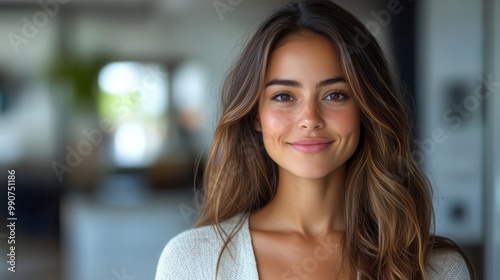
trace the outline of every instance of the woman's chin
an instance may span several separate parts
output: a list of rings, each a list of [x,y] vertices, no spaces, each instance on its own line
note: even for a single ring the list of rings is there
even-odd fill
[[[298,170],[294,172],[288,172],[294,175],[296,177],[302,179],[316,180],[323,179],[329,176],[332,172],[328,170],[322,170],[314,169],[310,168],[312,169],[304,169]]]

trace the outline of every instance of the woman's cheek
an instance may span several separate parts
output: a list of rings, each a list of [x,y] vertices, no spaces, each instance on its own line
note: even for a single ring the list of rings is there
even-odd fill
[[[272,110],[274,111],[267,112],[263,117],[261,120],[263,128],[263,129],[267,128],[266,130],[270,132],[271,133],[273,133],[287,129],[289,127],[291,120],[291,116],[285,112],[281,110]]]
[[[346,108],[341,111],[336,112],[327,118],[332,125],[338,133],[351,134],[355,134],[359,131],[360,123],[360,119],[359,114],[355,108]]]

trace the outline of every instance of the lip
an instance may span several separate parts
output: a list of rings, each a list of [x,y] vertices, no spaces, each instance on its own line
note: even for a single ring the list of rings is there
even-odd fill
[[[318,138],[306,138],[304,139],[300,139],[296,141],[289,143],[294,149],[300,152],[305,153],[317,153],[321,152],[325,150],[334,142],[333,140]]]

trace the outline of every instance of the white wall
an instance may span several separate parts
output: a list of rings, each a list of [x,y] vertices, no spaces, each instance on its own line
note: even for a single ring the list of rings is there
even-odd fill
[[[483,177],[482,139],[483,127],[481,106],[475,107],[480,102],[474,93],[477,88],[483,75],[483,7],[481,1],[455,0],[438,1],[426,0],[418,2],[417,71],[416,81],[419,86],[417,94],[421,111],[420,144],[419,153],[425,155],[426,162],[424,166],[435,187],[435,203],[437,218],[437,234],[451,237],[463,245],[479,245],[482,241],[482,207]],[[452,99],[446,89],[458,81],[468,88],[462,96]],[[454,111],[455,106],[463,106],[467,111],[463,114]],[[459,214],[463,214],[462,219],[453,219],[453,213]],[[433,132],[440,136],[433,138]]]

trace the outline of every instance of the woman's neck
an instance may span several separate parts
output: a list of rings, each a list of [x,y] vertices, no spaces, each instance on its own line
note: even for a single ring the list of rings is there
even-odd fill
[[[262,221],[261,226],[267,230],[276,231],[288,231],[297,233],[307,237],[324,237],[332,234],[344,231],[342,198],[343,194],[343,185],[345,177],[345,167],[342,166],[326,177],[319,179],[299,178],[285,170],[280,170],[277,191],[273,199],[265,206],[254,214]]]

